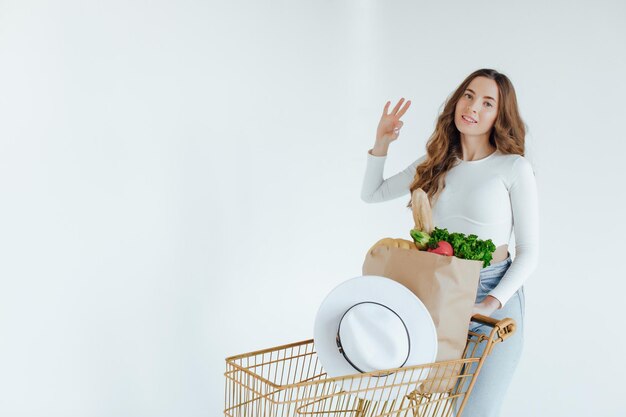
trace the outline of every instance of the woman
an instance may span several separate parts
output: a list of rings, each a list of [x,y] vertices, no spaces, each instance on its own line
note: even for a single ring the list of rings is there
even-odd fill
[[[398,138],[403,123],[400,119],[410,107],[410,100],[401,108],[404,98],[388,113],[390,102],[386,103],[377,131],[374,147],[368,151],[367,166],[360,198],[369,203],[386,201],[410,194],[417,188],[422,188],[427,194],[432,205],[434,225],[451,231],[477,235],[482,240],[492,239],[496,247],[491,264],[481,270],[476,302],[473,312],[500,319],[506,317],[513,318],[518,325],[516,333],[494,349],[484,364],[463,412],[464,417],[483,417],[498,416],[509,385],[522,352],[523,342],[525,301],[523,284],[538,264],[539,222],[537,188],[532,166],[524,156],[525,126],[519,114],[515,92],[511,82],[505,75],[491,69],[480,69],[469,75],[449,98],[426,145],[426,154],[414,161],[409,167],[383,181],[383,171],[389,144]],[[513,230],[515,237],[516,257],[512,260],[507,246]],[[483,326],[470,322],[470,330],[483,333]]]

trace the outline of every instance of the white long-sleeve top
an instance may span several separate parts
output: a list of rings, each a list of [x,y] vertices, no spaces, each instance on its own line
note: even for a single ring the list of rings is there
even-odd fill
[[[500,301],[502,308],[528,277],[537,267],[539,256],[539,218],[537,185],[531,163],[521,155],[505,154],[498,150],[481,160],[467,161],[457,158],[457,164],[446,173],[445,186],[432,208],[434,226],[445,228],[450,232],[460,232],[467,235],[474,234],[483,240],[491,239],[496,247],[509,243],[513,230],[515,237],[515,258],[498,285],[489,294]],[[405,169],[384,180],[383,173],[386,156],[374,156],[368,151],[366,169],[361,192],[361,199],[368,203],[382,202],[405,196],[410,199],[409,187],[414,178],[417,166],[425,159],[426,155],[421,156]]]

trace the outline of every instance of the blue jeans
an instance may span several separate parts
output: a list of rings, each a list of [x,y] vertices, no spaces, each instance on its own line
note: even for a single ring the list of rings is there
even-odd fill
[[[462,417],[499,417],[502,404],[522,353],[524,336],[524,323],[525,299],[523,285],[506,303],[503,308],[492,313],[491,317],[498,319],[507,318],[512,318],[517,324],[515,333],[507,339],[495,345],[491,353],[485,360],[463,411]],[[481,268],[479,286],[475,303],[481,302],[492,289],[496,287],[511,264],[512,260],[509,253],[508,258],[497,263],[493,263],[486,268]],[[489,335],[492,327],[471,321],[469,329],[477,333]],[[474,357],[482,356],[485,346],[484,342],[477,347]],[[457,401],[455,412],[460,407],[461,401]],[[470,385],[468,379],[466,385]]]

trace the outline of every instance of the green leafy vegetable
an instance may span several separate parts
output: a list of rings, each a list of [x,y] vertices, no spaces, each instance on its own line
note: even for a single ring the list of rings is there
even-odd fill
[[[489,266],[493,258],[492,254],[497,249],[491,239],[485,240],[478,239],[477,235],[471,234],[467,236],[462,233],[449,233],[447,229],[440,229],[435,227],[431,234],[427,244],[428,248],[433,249],[438,248],[438,241],[446,241],[452,245],[454,252],[454,256],[462,259],[479,260],[483,260],[483,268]]]
[[[428,233],[421,231],[417,229],[411,229],[410,234],[413,239],[415,243],[417,248],[421,250],[426,249],[426,247],[429,241],[430,241],[430,237]]]

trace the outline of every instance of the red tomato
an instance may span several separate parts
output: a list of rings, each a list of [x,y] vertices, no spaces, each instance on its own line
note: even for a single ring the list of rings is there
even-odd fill
[[[438,243],[438,247],[434,249],[427,249],[427,252],[429,252],[447,256],[452,256],[454,255],[452,246],[447,242],[445,241],[439,241]]]

